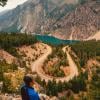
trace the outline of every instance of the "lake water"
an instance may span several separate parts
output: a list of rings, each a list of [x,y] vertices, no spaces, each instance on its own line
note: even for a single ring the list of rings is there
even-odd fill
[[[47,44],[56,45],[64,45],[71,44],[79,41],[73,40],[64,40],[56,38],[52,36],[44,35],[35,35],[38,41],[40,41]]]

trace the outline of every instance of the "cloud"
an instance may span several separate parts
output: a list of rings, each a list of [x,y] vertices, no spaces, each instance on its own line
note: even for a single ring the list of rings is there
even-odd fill
[[[28,0],[8,0],[7,5],[4,7],[0,7],[0,12],[10,9],[12,9],[16,7],[18,6],[16,5],[19,5],[25,2],[26,1]]]

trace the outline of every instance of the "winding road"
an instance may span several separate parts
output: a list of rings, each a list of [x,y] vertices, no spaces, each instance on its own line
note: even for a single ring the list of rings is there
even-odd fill
[[[52,52],[52,48],[46,44],[45,45],[47,49],[47,52],[40,57],[35,61],[33,63],[31,68],[32,72],[37,72],[37,73],[41,78],[41,79],[46,81],[47,83],[50,79],[51,80],[55,79],[57,83],[58,82],[61,81],[62,82],[67,81],[67,82],[72,79],[76,76],[78,76],[78,68],[74,61],[72,59],[70,55],[68,50],[65,49],[68,48],[67,46],[62,49],[65,53],[66,52],[69,65],[70,70],[70,74],[68,76],[61,78],[60,77],[58,78],[59,77],[56,78],[52,76],[50,76],[44,73],[43,69],[42,68],[43,64],[47,58]]]

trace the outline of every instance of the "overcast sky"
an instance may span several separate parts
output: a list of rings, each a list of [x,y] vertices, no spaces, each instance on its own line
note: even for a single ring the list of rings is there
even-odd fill
[[[18,5],[23,3],[28,0],[8,0],[7,5],[5,7],[1,7],[0,5],[0,12],[10,9],[14,8]]]

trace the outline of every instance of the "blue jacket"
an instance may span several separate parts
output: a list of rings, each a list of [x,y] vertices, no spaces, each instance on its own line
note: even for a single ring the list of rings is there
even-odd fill
[[[21,88],[21,92],[22,100],[40,100],[38,93],[34,90],[34,88],[26,86],[24,86]]]

